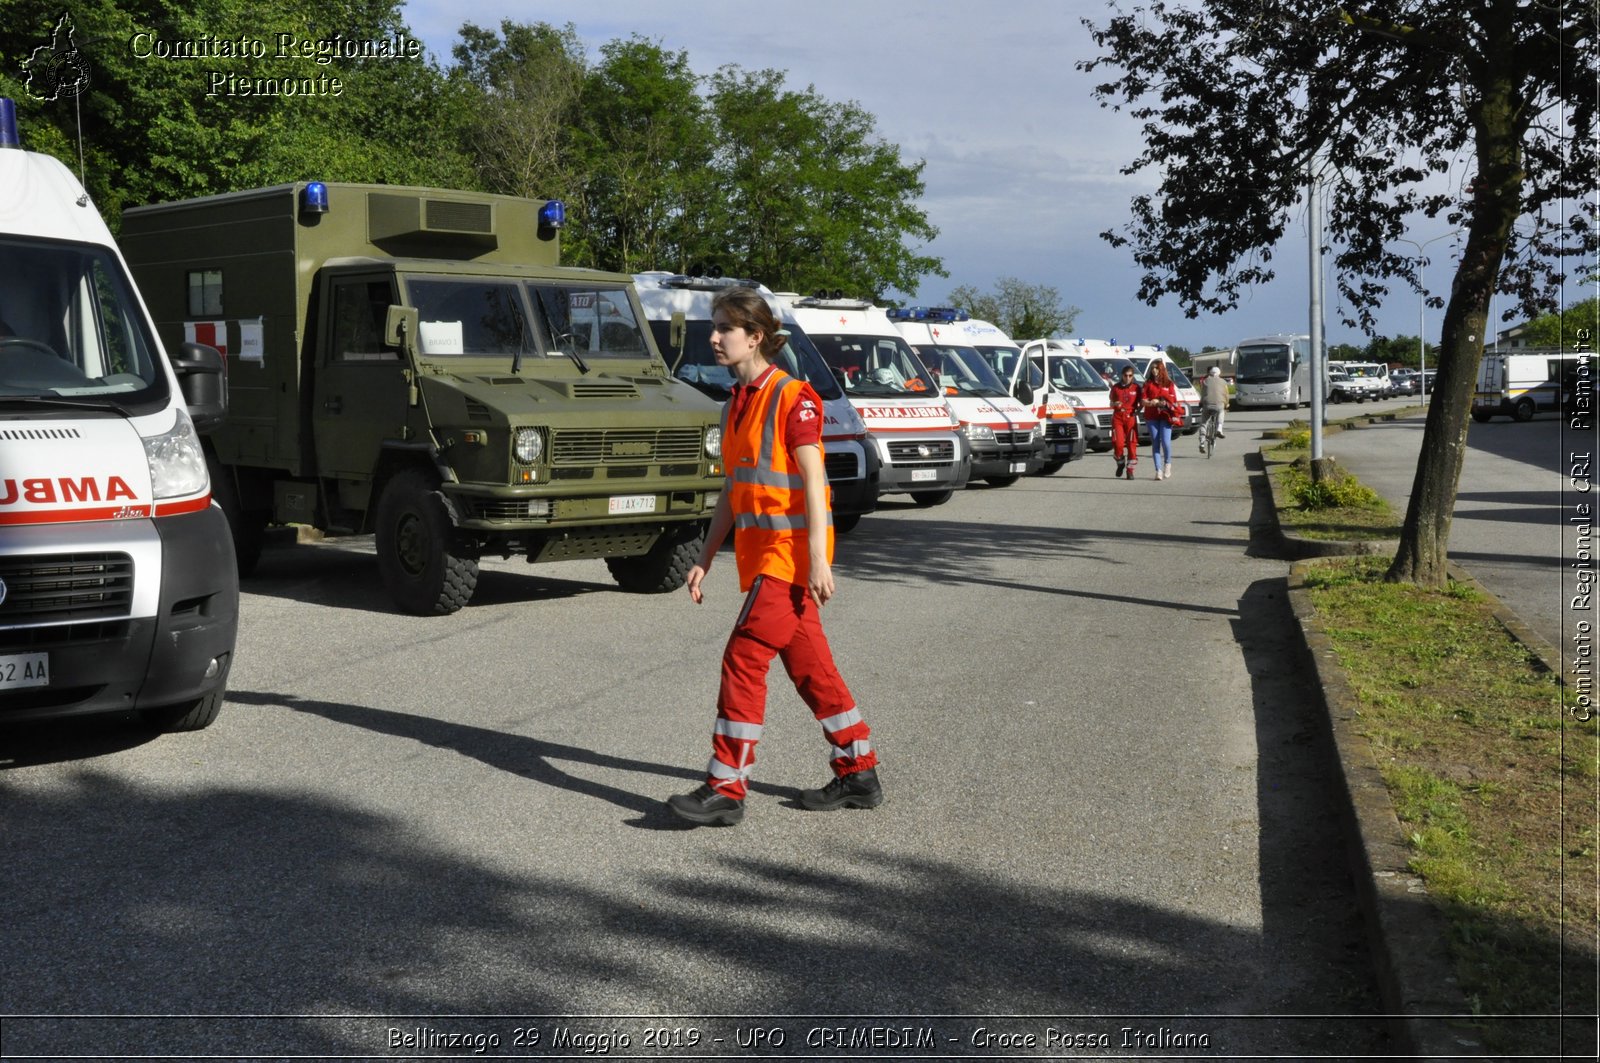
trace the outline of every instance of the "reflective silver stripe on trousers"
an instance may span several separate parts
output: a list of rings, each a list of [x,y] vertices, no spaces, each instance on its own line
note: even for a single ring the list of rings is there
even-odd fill
[[[715,724],[715,733],[728,737],[748,741],[758,741],[763,731],[763,725],[718,719]]]
[[[826,732],[833,733],[862,722],[863,718],[858,708],[853,708],[845,712],[821,719],[820,723]]]
[[[723,763],[713,757],[708,764],[707,775],[713,778],[725,780],[740,780],[747,779],[749,775],[748,767],[741,769]]]
[[[859,758],[866,756],[871,752],[871,746],[868,740],[863,739],[852,742],[848,747],[831,746],[832,759]]]

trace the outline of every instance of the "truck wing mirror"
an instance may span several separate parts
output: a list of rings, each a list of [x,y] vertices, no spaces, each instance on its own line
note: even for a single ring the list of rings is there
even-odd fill
[[[1014,395],[1018,401],[1026,405],[1031,405],[1034,400],[1034,389],[1025,381],[1019,380],[1016,385],[1014,391]]]
[[[177,355],[171,358],[188,411],[198,431],[203,434],[215,429],[226,419],[228,407],[224,359],[221,353],[214,347],[187,340],[181,346]]]
[[[684,355],[686,342],[686,319],[683,311],[674,311],[671,317],[669,327],[669,343],[672,349],[672,356],[670,360],[670,370],[675,372]]]
[[[390,305],[387,310],[385,326],[385,343],[390,346],[405,349],[413,345],[417,334],[419,318],[419,311],[414,307],[399,305]]]

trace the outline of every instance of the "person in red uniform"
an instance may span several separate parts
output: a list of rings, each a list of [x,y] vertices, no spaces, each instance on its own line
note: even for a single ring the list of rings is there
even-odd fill
[[[1181,421],[1181,404],[1177,392],[1163,361],[1154,358],[1149,367],[1142,393],[1144,416],[1151,433],[1151,453],[1157,479],[1170,479],[1172,474],[1171,439],[1175,425]]]
[[[668,800],[671,811],[694,824],[729,825],[741,822],[756,745],[764,725],[767,674],[773,655],[780,657],[798,692],[823,728],[834,777],[825,787],[801,791],[800,804],[810,810],[877,807],[883,801],[869,729],[835,665],[817,613],[836,591],[831,568],[833,532],[821,443],[822,405],[808,383],[790,377],[771,364],[786,335],[762,296],[751,288],[724,289],[713,302],[712,347],[718,364],[730,368],[737,382],[723,411],[722,456],[728,475],[699,560],[687,576],[686,587],[696,605],[704,600],[703,581],[731,529],[735,537],[735,557],[744,603],[724,652],[711,757],[704,785]]]
[[[1117,463],[1115,476],[1133,479],[1138,457],[1138,427],[1137,414],[1142,404],[1141,390],[1135,379],[1135,371],[1131,365],[1123,367],[1120,381],[1110,386],[1110,397],[1112,412],[1112,434],[1113,450]]]

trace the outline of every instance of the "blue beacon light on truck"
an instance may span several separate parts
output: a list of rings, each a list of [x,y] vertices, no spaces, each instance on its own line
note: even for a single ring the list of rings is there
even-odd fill
[[[313,181],[308,183],[302,188],[300,196],[300,214],[305,215],[319,215],[329,213],[329,196],[326,184],[320,181]]]
[[[16,119],[16,110],[14,101],[10,98],[0,97],[0,148],[21,148]]]

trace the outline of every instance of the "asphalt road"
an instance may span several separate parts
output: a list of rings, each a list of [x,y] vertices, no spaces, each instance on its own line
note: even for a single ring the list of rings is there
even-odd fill
[[[245,587],[243,629],[227,707],[208,731],[156,738],[117,720],[0,730],[0,836],[5,837],[5,1054],[417,1055],[449,1032],[499,1038],[488,1054],[547,1050],[575,1030],[609,1038],[610,1055],[772,1054],[860,1058],[906,1052],[867,1028],[931,1030],[941,1054],[1077,1054],[1074,1046],[1172,1048],[1203,1056],[1365,1055],[1389,1049],[1344,859],[1324,748],[1282,585],[1288,566],[1250,541],[1252,432],[1285,414],[1231,414],[1219,457],[1207,462],[1182,438],[1173,480],[1113,480],[1109,454],[1004,489],[972,488],[935,510],[889,501],[839,544],[839,595],[823,614],[838,659],[880,747],[888,803],[872,812],[805,813],[795,796],[826,778],[820,734],[778,668],[748,816],[737,829],[685,829],[661,801],[696,784],[706,761],[720,651],[740,601],[730,553],[710,573],[707,604],[617,592],[600,563],[489,564],[472,605],[454,616],[424,621],[391,612],[366,541],[273,548]]]

